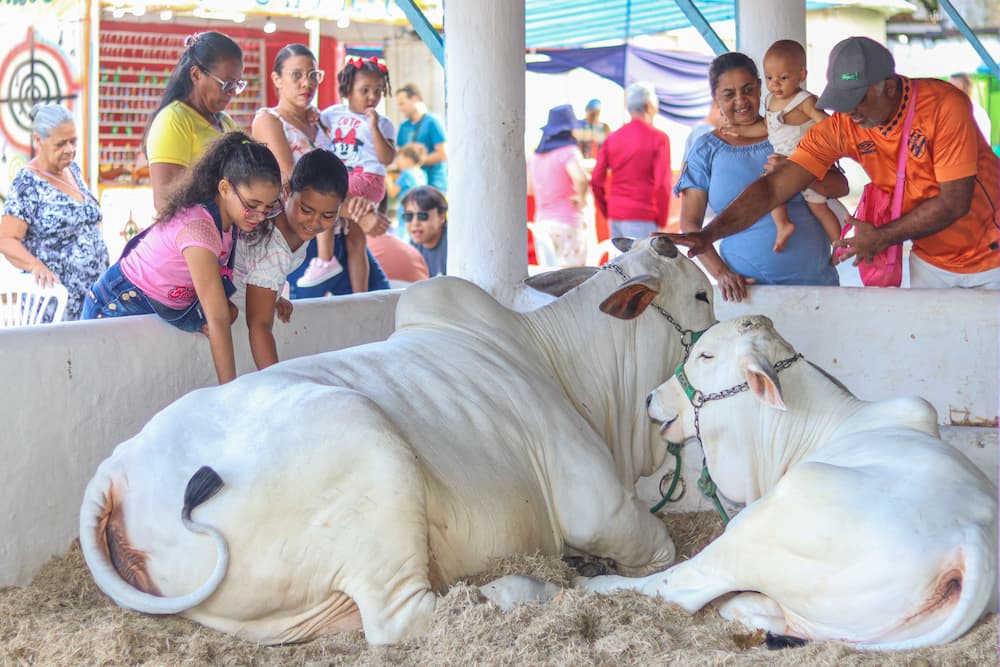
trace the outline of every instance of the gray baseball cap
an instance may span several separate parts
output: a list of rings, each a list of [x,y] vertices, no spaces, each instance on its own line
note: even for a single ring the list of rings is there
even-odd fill
[[[848,113],[858,106],[863,98],[868,87],[893,76],[895,69],[894,59],[886,47],[870,38],[854,36],[841,41],[830,52],[827,74],[827,84],[817,103],[818,107]]]

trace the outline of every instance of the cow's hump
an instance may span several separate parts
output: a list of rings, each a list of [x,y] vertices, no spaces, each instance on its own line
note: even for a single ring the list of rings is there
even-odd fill
[[[493,331],[512,322],[514,313],[501,305],[490,295],[477,285],[456,277],[441,276],[415,283],[407,288],[400,297],[396,311],[396,330],[412,326],[435,325],[468,329],[474,332],[484,332]]]

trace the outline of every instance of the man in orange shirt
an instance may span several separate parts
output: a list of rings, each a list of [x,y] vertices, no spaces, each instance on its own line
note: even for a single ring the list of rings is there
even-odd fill
[[[895,187],[898,151],[903,122],[916,87],[914,119],[907,141],[908,154],[901,216],[880,228],[848,217],[857,229],[855,237],[839,242],[859,264],[888,247],[906,240],[914,241],[910,259],[910,283],[912,287],[958,287],[1000,289],[1000,232],[998,160],[977,129],[967,98],[951,84],[934,79],[912,79],[896,74],[892,56],[884,46],[865,37],[851,37],[837,44],[830,54],[826,87],[816,105],[836,111],[830,118],[810,128],[790,158],[776,163],[771,172],[753,183],[710,223],[698,232],[671,236],[675,241],[690,246],[689,257],[704,252],[713,241],[745,229],[767,212],[822,175],[842,156],[856,160],[875,184],[890,192]]]

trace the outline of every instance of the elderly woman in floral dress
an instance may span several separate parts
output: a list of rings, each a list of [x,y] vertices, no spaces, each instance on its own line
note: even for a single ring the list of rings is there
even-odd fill
[[[63,320],[78,320],[85,292],[109,265],[109,256],[100,228],[102,216],[98,201],[88,190],[79,167],[74,161],[78,140],[74,118],[67,109],[57,104],[40,104],[31,109],[32,136],[37,155],[14,178],[4,203],[0,225],[0,251],[14,267],[31,273],[39,285],[48,286],[60,281],[68,290],[68,299]]]

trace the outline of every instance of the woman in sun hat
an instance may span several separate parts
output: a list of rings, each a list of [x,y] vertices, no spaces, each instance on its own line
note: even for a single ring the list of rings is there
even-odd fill
[[[559,266],[580,266],[585,264],[587,247],[586,228],[583,213],[589,184],[581,153],[574,135],[579,123],[570,105],[560,105],[549,110],[547,123],[542,128],[542,138],[529,162],[529,187],[534,193],[536,205],[535,216],[535,229],[550,236],[555,249],[556,261]]]

